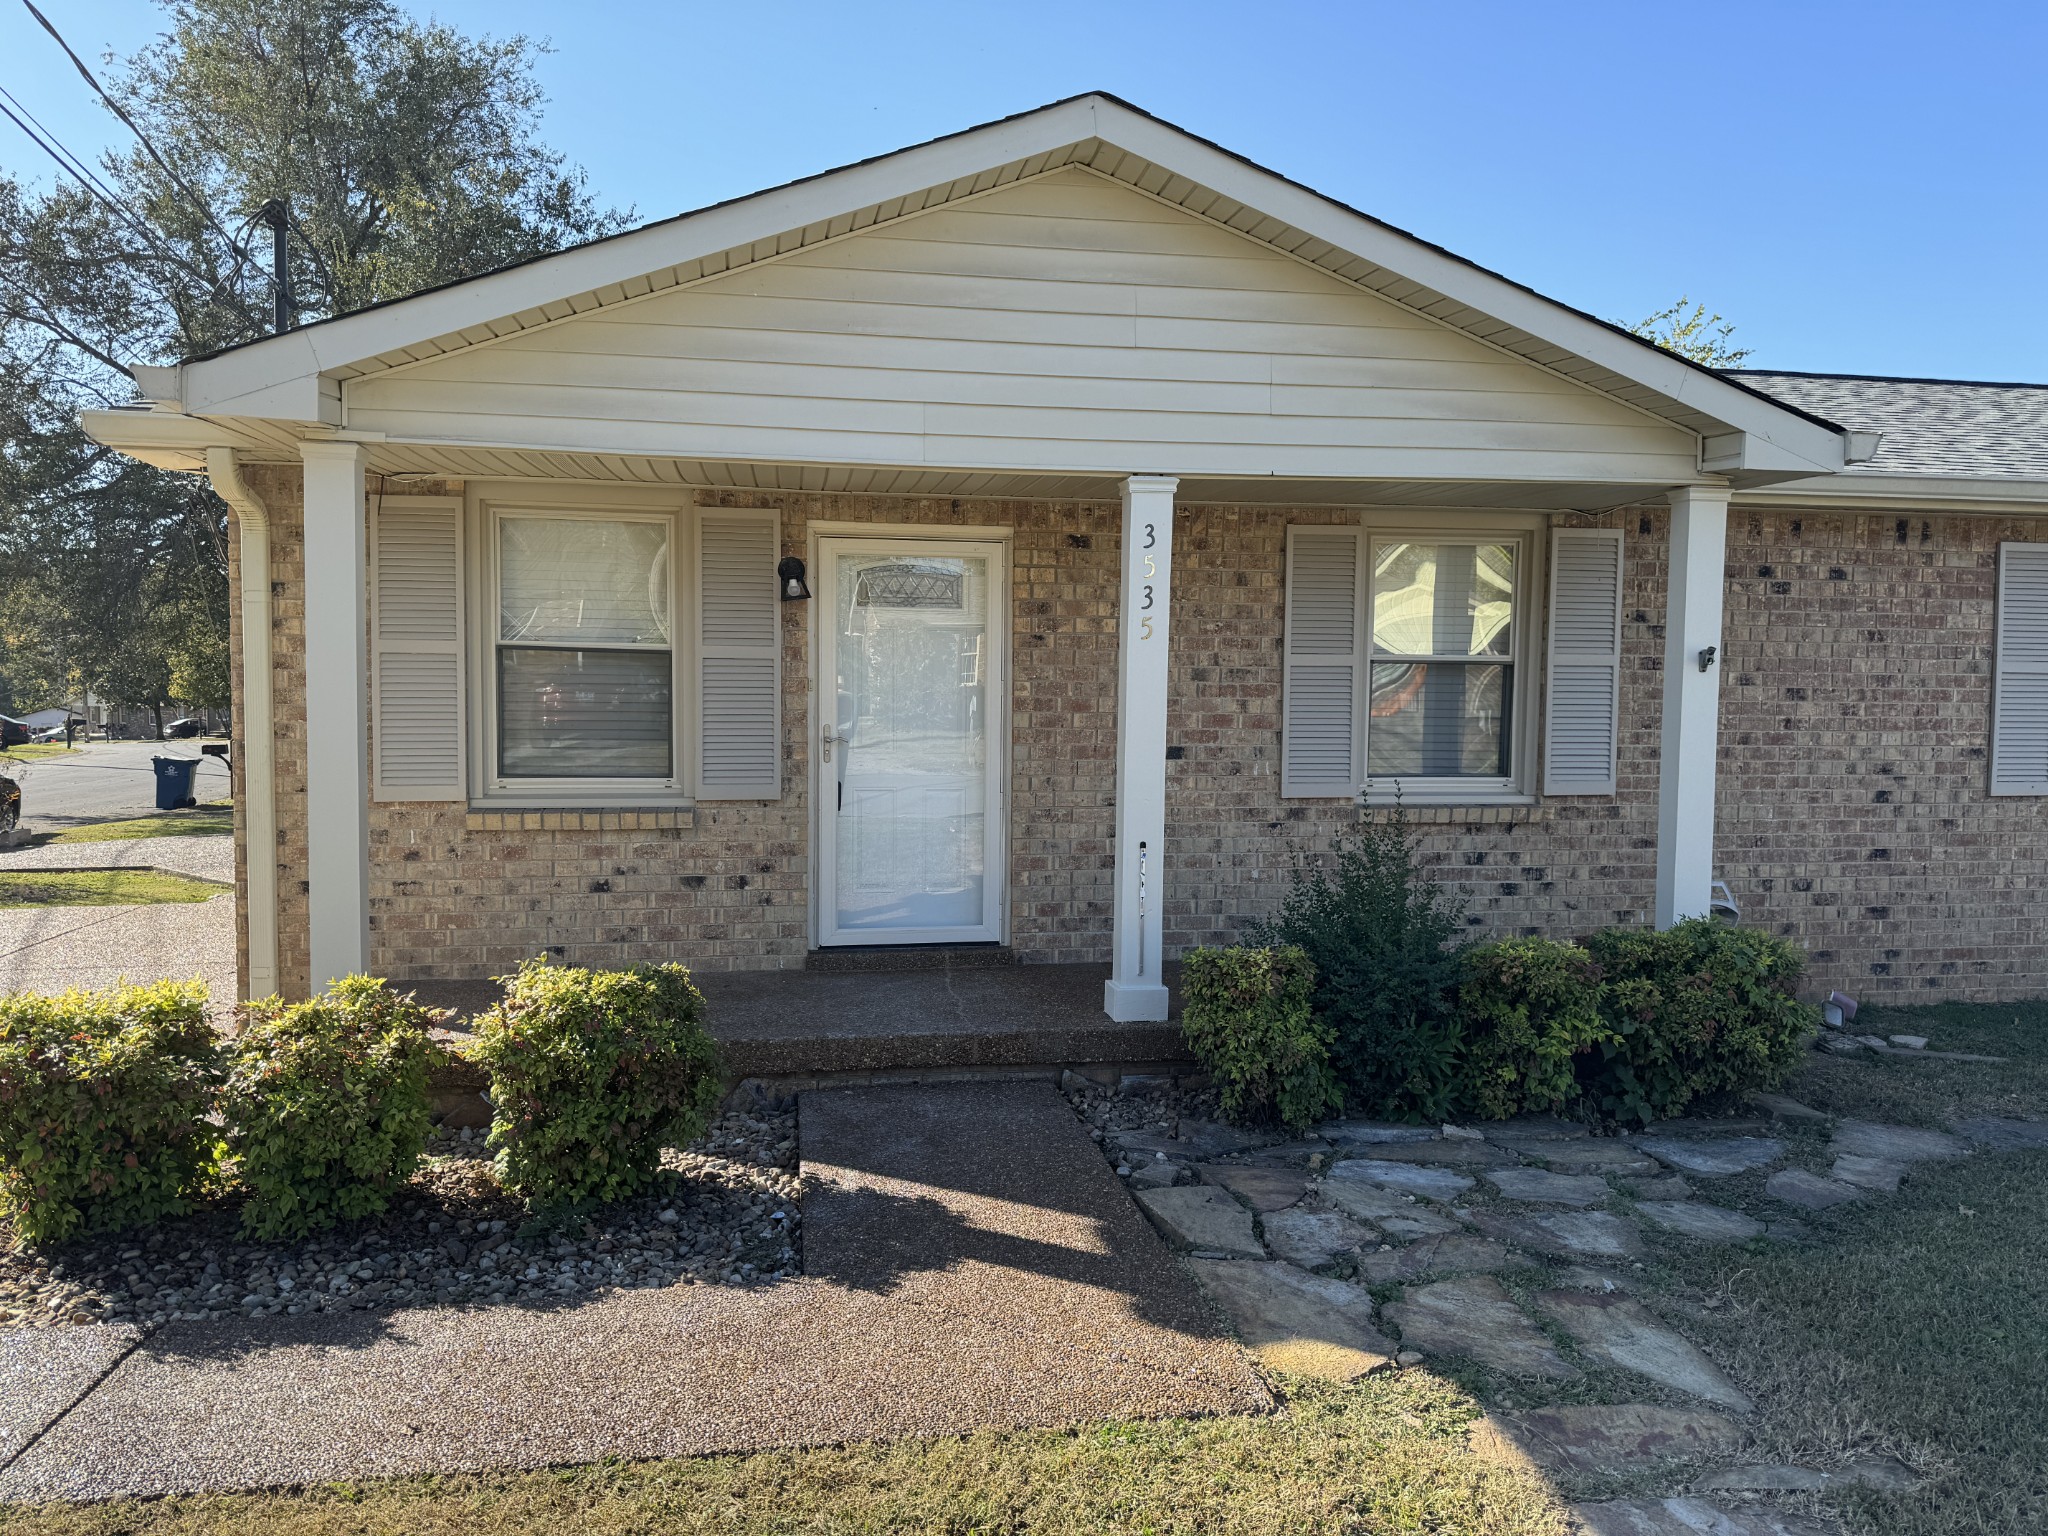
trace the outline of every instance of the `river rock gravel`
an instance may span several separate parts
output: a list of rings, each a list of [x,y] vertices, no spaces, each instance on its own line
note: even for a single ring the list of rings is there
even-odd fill
[[[661,1183],[651,1194],[567,1219],[537,1217],[496,1185],[480,1132],[441,1133],[428,1147],[429,1159],[383,1215],[296,1241],[262,1243],[243,1238],[233,1202],[151,1227],[30,1250],[0,1220],[0,1326],[42,1327],[114,1322],[153,1324],[170,1320],[566,1299],[599,1291],[698,1283],[744,1286],[771,1282],[799,1273],[800,1214],[795,1113],[729,1113],[686,1149],[666,1152]]]

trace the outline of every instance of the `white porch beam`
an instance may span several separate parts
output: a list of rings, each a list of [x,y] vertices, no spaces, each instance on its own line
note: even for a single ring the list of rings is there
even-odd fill
[[[1729,490],[1725,487],[1690,487],[1669,492],[1670,536],[1663,686],[1655,917],[1659,928],[1709,913],[1714,866],[1715,789]]]
[[[1161,975],[1165,861],[1164,852],[1171,557],[1176,477],[1136,474],[1123,481],[1122,578],[1120,585],[1116,764],[1115,867],[1112,976],[1105,986],[1105,1011],[1117,1022],[1164,1021],[1169,1013],[1169,993]]]
[[[316,991],[329,981],[367,970],[368,721],[366,449],[350,442],[303,443],[308,864],[311,985]]]

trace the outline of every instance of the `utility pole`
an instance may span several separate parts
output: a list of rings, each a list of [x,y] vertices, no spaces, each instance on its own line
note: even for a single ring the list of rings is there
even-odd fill
[[[287,243],[288,215],[286,204],[281,199],[271,199],[262,205],[257,217],[271,228],[273,251],[274,331],[280,335],[291,328],[293,321],[293,304],[290,286]]]

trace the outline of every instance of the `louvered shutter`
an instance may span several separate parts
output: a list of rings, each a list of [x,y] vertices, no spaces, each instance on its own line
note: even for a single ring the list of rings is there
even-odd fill
[[[774,800],[781,796],[781,720],[778,581],[775,572],[779,550],[778,524],[774,512],[709,510],[698,519],[698,664],[697,795],[705,800]]]
[[[1353,797],[1360,788],[1358,725],[1363,678],[1360,557],[1361,532],[1348,528],[1298,527],[1288,532],[1283,685],[1282,796],[1294,798]]]
[[[1619,703],[1623,532],[1603,529],[1560,529],[1553,531],[1550,567],[1549,636],[1544,751],[1544,791],[1552,795],[1615,795]]]
[[[1991,794],[1996,795],[2048,795],[2048,543],[2005,543],[2000,545],[1991,755]]]
[[[382,801],[445,801],[466,799],[462,662],[461,500],[453,498],[373,497],[372,540],[372,708],[373,798]]]

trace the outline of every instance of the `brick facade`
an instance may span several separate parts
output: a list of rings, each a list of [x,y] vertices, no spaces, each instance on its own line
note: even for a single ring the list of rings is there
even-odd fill
[[[1985,795],[1995,554],[2001,539],[2048,539],[2048,519],[1900,518],[1737,509],[1731,514],[1717,861],[1750,920],[1801,939],[1813,953],[1815,980],[1856,993],[2000,999],[2048,990],[2048,948],[2031,905],[2048,859],[2048,805]],[[807,604],[784,607],[784,798],[774,805],[705,805],[692,814],[479,815],[459,805],[376,804],[371,807],[370,900],[373,968],[406,979],[493,975],[542,950],[585,964],[674,958],[708,970],[801,965],[809,929],[809,669]],[[784,549],[803,553],[811,520],[1013,528],[1010,896],[1012,943],[1030,961],[1105,961],[1110,925],[1118,508],[1112,503],[971,501],[705,492],[704,505],[780,507]],[[1167,948],[1228,940],[1283,890],[1292,847],[1321,847],[1358,813],[1341,803],[1278,798],[1282,552],[1289,523],[1350,521],[1355,514],[1323,508],[1185,507],[1177,523],[1168,791]],[[1615,798],[1546,799],[1531,807],[1415,810],[1430,859],[1466,896],[1476,932],[1575,935],[1606,924],[1647,922],[1653,901],[1666,519],[1661,507],[1583,520],[1627,530],[1620,787]],[[302,546],[297,472],[263,469],[248,478],[272,508],[282,986],[307,987]]]

